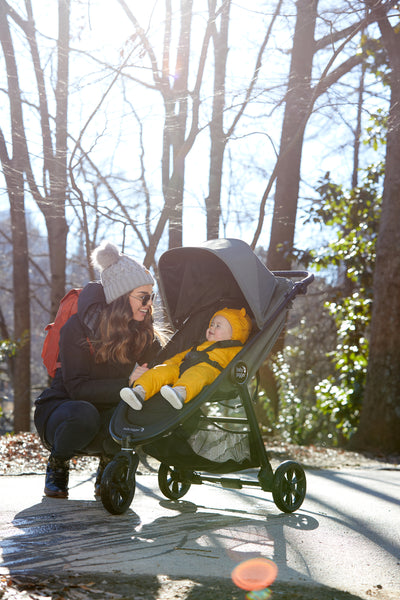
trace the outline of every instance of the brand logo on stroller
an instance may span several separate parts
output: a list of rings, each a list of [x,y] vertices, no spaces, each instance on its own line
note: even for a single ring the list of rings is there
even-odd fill
[[[144,427],[140,426],[130,426],[128,427],[124,427],[122,430],[124,434],[126,434],[142,432],[144,431]]]
[[[247,365],[243,362],[239,361],[234,367],[233,372],[233,377],[235,382],[241,384],[245,383],[247,379],[248,374]]]

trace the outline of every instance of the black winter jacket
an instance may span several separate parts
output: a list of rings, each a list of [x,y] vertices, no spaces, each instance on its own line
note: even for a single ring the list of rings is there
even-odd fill
[[[95,363],[94,355],[86,338],[96,339],[96,335],[100,312],[105,305],[105,299],[102,285],[97,282],[91,282],[85,286],[78,299],[78,310],[61,329],[59,343],[61,368],[57,370],[50,387],[44,390],[37,399],[34,418],[35,425],[41,438],[43,439],[47,420],[52,412],[63,402],[70,400],[82,400],[90,402],[101,411],[116,406],[120,400],[119,392],[121,388],[128,385],[130,374],[136,362],[140,364],[151,361],[159,350],[160,346],[159,341],[155,339],[152,346],[138,357],[132,357],[131,364],[109,363]]]

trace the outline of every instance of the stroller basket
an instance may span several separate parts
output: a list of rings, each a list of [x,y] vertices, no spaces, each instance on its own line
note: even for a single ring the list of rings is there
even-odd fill
[[[158,481],[161,492],[167,497],[175,500],[187,493],[191,485],[211,481],[237,489],[250,485],[272,493],[276,505],[284,512],[293,512],[301,506],[306,493],[306,480],[304,470],[295,461],[286,461],[273,472],[259,427],[250,390],[250,384],[271,351],[285,324],[288,310],[297,295],[305,293],[314,276],[305,271],[292,271],[270,272],[259,260],[248,245],[239,240],[210,240],[198,247],[172,249],[161,255],[159,263],[160,283],[171,323],[178,329],[157,358],[156,364],[198,342],[213,313],[226,305],[233,308],[244,306],[254,322],[252,335],[242,349],[211,385],[207,386],[180,410],[170,411],[160,419],[154,410],[154,420],[141,422],[143,411],[134,411],[122,402],[118,405],[110,424],[111,435],[121,445],[121,450],[105,469],[101,484],[101,498],[106,509],[113,514],[121,514],[131,505],[135,491],[135,472],[139,460],[134,450],[140,447],[147,453],[160,461]],[[257,480],[219,476],[245,470],[251,468],[259,468]],[[161,397],[157,395],[145,402],[146,409],[155,401],[159,407]]]

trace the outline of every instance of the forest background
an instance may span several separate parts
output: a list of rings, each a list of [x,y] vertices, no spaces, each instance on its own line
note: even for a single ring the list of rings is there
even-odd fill
[[[0,190],[0,327],[1,391],[3,412],[12,401],[14,432],[30,431],[33,400],[48,381],[40,359],[44,325],[53,319],[64,291],[96,278],[88,258],[93,248],[106,237],[157,273],[157,259],[165,249],[220,237],[243,238],[271,270],[306,268],[319,274],[307,296],[292,310],[284,344],[263,367],[257,409],[263,429],[293,442],[330,444],[391,453],[400,450],[400,345],[396,342],[400,321],[400,23],[397,1],[259,0],[248,2],[225,0],[156,0],[142,4],[127,0],[0,0]]]

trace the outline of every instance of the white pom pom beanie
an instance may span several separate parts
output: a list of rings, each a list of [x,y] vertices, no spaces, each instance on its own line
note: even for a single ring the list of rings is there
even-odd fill
[[[107,305],[113,301],[136,288],[147,284],[154,285],[154,280],[150,272],[141,264],[134,259],[126,255],[119,252],[118,247],[109,242],[104,242],[93,251],[91,257],[92,265],[100,272],[101,282],[103,286]]]

